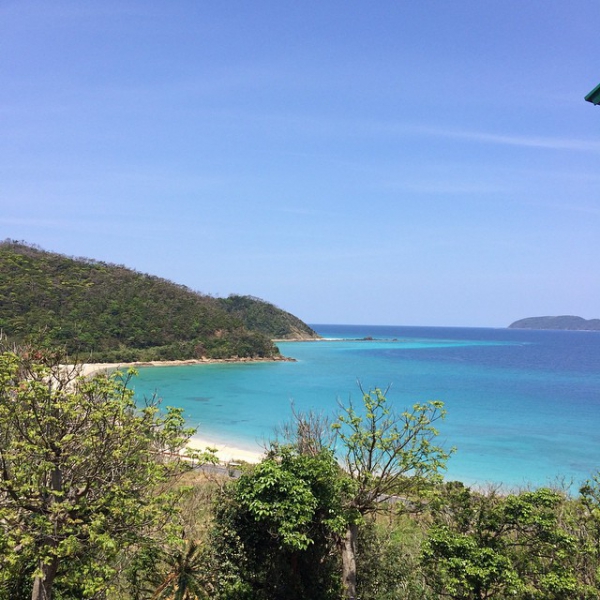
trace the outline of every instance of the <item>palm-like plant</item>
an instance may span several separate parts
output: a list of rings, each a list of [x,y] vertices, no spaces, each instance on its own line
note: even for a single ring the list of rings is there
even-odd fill
[[[171,568],[152,596],[152,600],[203,600],[207,597],[202,580],[203,563],[201,555],[201,548],[197,541],[189,540],[186,549],[173,554]]]

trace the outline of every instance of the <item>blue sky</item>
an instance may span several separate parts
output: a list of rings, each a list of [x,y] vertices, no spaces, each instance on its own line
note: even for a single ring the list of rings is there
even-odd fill
[[[600,2],[536,0],[302,1],[209,2],[197,0],[1,1],[0,15],[0,238],[21,239],[52,251],[122,264],[219,296],[242,292],[264,298],[312,323],[353,323],[503,327],[521,317],[566,314],[600,318],[600,111],[582,98],[600,82]]]

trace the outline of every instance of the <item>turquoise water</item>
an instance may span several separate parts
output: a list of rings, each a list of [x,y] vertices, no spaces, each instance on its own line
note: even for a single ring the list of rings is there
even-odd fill
[[[440,442],[457,450],[448,463],[447,478],[474,484],[496,483],[511,486],[551,484],[558,476],[579,483],[600,467],[600,332],[558,332],[494,329],[313,325],[320,334],[336,341],[280,343],[281,352],[298,362],[221,364],[141,369],[134,385],[138,395],[149,395],[156,391],[166,405],[182,407],[188,421],[199,428],[197,435],[253,449],[272,436],[276,426],[290,418],[292,401],[297,410],[314,409],[333,414],[339,401],[360,400],[359,381],[364,388],[391,386],[387,397],[399,409],[432,399],[443,401],[449,414],[440,427]]]

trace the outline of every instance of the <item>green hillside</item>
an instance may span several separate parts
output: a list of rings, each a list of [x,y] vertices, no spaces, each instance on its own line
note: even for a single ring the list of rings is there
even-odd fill
[[[316,332],[295,316],[278,308],[272,304],[251,296],[231,295],[227,298],[219,299],[220,305],[228,312],[241,320],[248,329],[259,331],[267,335],[272,339],[315,339],[319,337]]]
[[[87,259],[76,259],[53,253],[20,242],[6,241],[0,244],[0,328],[5,335],[18,341],[34,336],[49,344],[65,346],[69,353],[89,362],[186,359],[190,358],[275,357],[280,353],[270,338],[277,337],[295,337],[301,330],[307,338],[316,335],[310,328],[294,317],[265,302],[253,298],[236,296],[229,299],[219,299],[192,291],[188,288],[151,275],[139,273],[128,268]]]
[[[531,317],[519,320],[509,325],[509,328],[541,329],[558,330],[579,330],[596,331],[600,330],[600,319],[593,319],[587,320],[577,316],[564,315],[562,316],[553,316]]]

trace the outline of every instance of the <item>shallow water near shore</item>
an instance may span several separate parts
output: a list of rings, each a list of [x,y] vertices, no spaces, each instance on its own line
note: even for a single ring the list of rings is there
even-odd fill
[[[275,427],[290,418],[292,401],[298,411],[312,410],[335,413],[338,401],[346,402],[350,398],[359,404],[361,396],[357,381],[366,389],[391,386],[386,396],[398,410],[426,400],[443,400],[448,413],[445,421],[439,424],[439,440],[446,448],[457,447],[448,464],[447,479],[458,479],[470,484],[496,483],[507,486],[546,485],[561,477],[578,484],[600,467],[600,333],[496,329],[312,325],[328,341],[279,343],[280,351],[298,362],[219,364],[141,368],[134,384],[137,396],[150,395],[156,391],[166,405],[181,407],[189,423],[198,427],[200,437],[248,449],[259,449],[265,440],[272,438]]]

